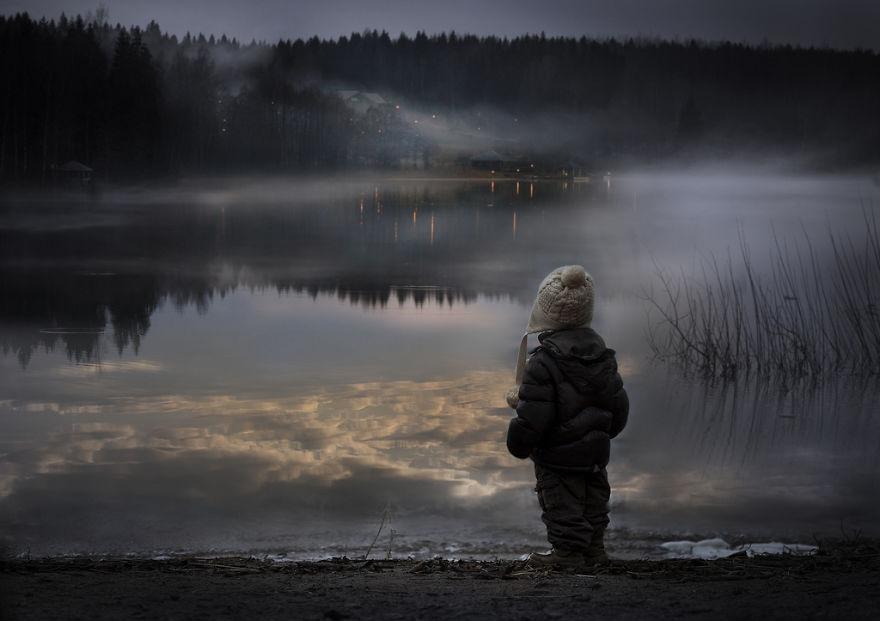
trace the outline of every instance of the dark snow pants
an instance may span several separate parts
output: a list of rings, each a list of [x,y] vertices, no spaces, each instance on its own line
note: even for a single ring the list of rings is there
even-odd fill
[[[588,548],[594,531],[605,529],[609,522],[608,513],[608,503],[610,496],[610,489],[605,468],[594,472],[569,472],[555,471],[535,463],[535,472],[537,481],[536,490],[542,511],[542,521],[546,524],[548,541],[556,549],[571,550],[584,552]]]

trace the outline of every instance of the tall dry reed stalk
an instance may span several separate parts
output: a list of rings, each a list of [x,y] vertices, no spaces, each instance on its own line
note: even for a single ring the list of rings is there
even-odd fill
[[[769,268],[759,272],[741,229],[737,253],[728,250],[723,260],[712,254],[702,260],[695,274],[674,273],[655,265],[659,286],[646,291],[645,298],[660,321],[651,323],[647,335],[655,355],[707,376],[731,378],[745,372],[764,372],[782,381],[809,377],[818,378],[832,371],[867,376],[880,373],[880,233],[876,213],[865,209],[863,238],[856,240],[828,229],[828,256],[820,254],[805,228],[795,242],[782,242],[774,231]]]

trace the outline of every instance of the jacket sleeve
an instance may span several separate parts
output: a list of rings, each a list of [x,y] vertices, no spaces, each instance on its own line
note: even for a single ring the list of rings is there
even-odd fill
[[[629,399],[618,370],[618,366],[613,351],[609,350],[610,354],[607,370],[607,382],[601,396],[601,401],[604,408],[611,412],[612,416],[611,426],[608,432],[610,438],[615,438],[627,425],[629,410]]]
[[[507,446],[510,453],[520,459],[527,458],[540,441],[544,433],[553,422],[556,416],[556,390],[551,374],[539,357],[533,355],[527,363],[519,390],[519,403],[516,409],[517,414],[509,423],[507,438]]]
[[[629,399],[626,391],[621,385],[620,389],[615,394],[611,400],[610,410],[612,414],[612,423],[609,432],[609,437],[613,439],[625,428],[628,421],[629,407]]]

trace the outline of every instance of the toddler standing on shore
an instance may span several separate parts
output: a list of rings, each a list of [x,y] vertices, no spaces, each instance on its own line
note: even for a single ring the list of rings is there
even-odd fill
[[[508,403],[518,414],[509,422],[507,448],[517,458],[531,458],[534,463],[537,494],[552,551],[529,556],[531,566],[559,566],[575,568],[607,561],[604,545],[604,532],[608,524],[610,490],[606,470],[610,455],[610,440],[618,435],[627,423],[629,407],[628,397],[617,369],[615,353],[591,327],[594,302],[593,279],[581,266],[565,266],[552,271],[541,283],[519,351],[516,379],[518,385],[507,394]],[[537,332],[540,344],[526,360],[527,335]]]

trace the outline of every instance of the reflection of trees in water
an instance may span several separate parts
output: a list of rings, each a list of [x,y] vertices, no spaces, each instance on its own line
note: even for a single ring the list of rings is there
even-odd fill
[[[446,306],[451,307],[455,304],[468,304],[476,302],[480,296],[477,292],[457,290],[439,287],[399,287],[379,286],[372,289],[366,289],[361,286],[354,288],[348,288],[343,286],[322,288],[314,286],[305,287],[299,286],[292,289],[297,293],[307,292],[311,297],[316,298],[321,294],[334,295],[339,299],[366,308],[383,308],[388,306],[394,299],[401,307],[411,301],[417,307],[428,305]],[[278,286],[279,291],[283,291],[284,287]],[[490,295],[485,297],[499,297]]]
[[[830,459],[832,455],[848,455],[853,459],[870,459],[876,468],[876,447],[880,441],[880,420],[874,414],[880,404],[880,379],[842,375],[831,381],[817,382],[805,380],[785,386],[757,374],[745,375],[734,380],[680,380],[675,370],[669,370],[671,376],[662,410],[669,425],[671,438],[683,456],[701,455],[706,466],[735,467],[745,470],[788,449],[815,452],[814,459]]]
[[[556,228],[548,238],[546,223],[574,208],[564,197],[576,195],[559,185],[541,184],[536,199],[507,182],[490,187],[485,184],[402,184],[385,190],[373,185],[336,203],[275,205],[215,207],[177,205],[121,206],[100,203],[73,213],[66,203],[41,205],[27,214],[31,228],[0,230],[2,348],[26,365],[36,349],[52,350],[61,343],[73,361],[99,361],[101,337],[110,324],[116,349],[137,351],[155,310],[166,301],[181,309],[192,306],[205,313],[214,299],[242,287],[311,295],[331,295],[355,305],[379,309],[391,303],[448,306],[473,303],[479,296],[530,299],[533,286],[553,264],[566,261],[566,242],[591,252],[581,230]],[[596,244],[594,265],[609,260]],[[576,197],[589,198],[590,190],[577,191]]]
[[[113,332],[113,342],[119,353],[131,346],[136,353],[150,325],[150,317],[159,305],[162,297],[154,275],[107,276],[63,273],[53,270],[4,271],[2,275],[2,293],[0,305],[0,319],[5,324],[0,341],[4,354],[14,353],[24,367],[37,349],[51,351],[61,342],[69,358],[78,362],[100,361],[100,342],[109,322]]]
[[[172,274],[73,274],[54,271],[28,271],[13,273],[6,271],[2,277],[3,300],[0,304],[0,320],[4,325],[0,335],[0,347],[5,355],[14,354],[25,367],[37,350],[54,351],[60,344],[70,359],[79,362],[101,362],[102,337],[112,328],[112,343],[120,354],[130,347],[136,354],[150,326],[151,314],[168,301],[180,310],[192,307],[200,313],[206,313],[215,297],[223,297],[243,287],[255,290],[275,289],[282,294],[305,294],[316,299],[320,296],[331,296],[365,308],[383,308],[392,303],[403,305],[411,302],[418,307],[428,305],[449,306],[475,302],[481,294],[477,292],[438,287],[394,287],[379,283],[273,283],[261,278],[249,278],[245,274],[233,284],[216,284],[209,274],[202,277],[177,278]]]

